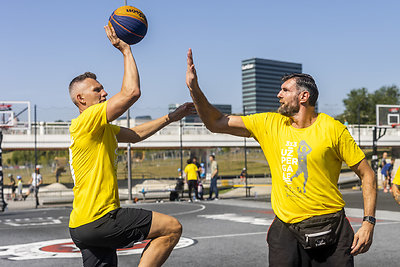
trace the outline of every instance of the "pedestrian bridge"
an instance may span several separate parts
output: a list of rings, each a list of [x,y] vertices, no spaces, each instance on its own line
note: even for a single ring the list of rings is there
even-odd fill
[[[142,149],[146,148],[155,149],[175,149],[180,148],[181,144],[183,148],[201,148],[224,147],[259,147],[259,144],[252,138],[245,138],[222,134],[210,133],[202,123],[182,123],[176,122],[169,125],[147,139],[141,142],[133,144],[133,148],[137,148]],[[65,122],[53,122],[49,123],[43,122],[39,122],[36,128],[37,149],[64,149],[68,148],[70,144],[69,130],[69,123]],[[3,130],[3,139],[2,148],[6,150],[25,149],[33,149],[35,145],[35,129],[34,124],[29,130],[16,128]],[[349,125],[348,128],[355,141],[363,147],[371,147],[373,136],[373,125]],[[394,128],[388,128],[385,135],[378,141],[377,146],[400,146],[400,129]],[[117,125],[126,126],[123,121],[116,121]],[[120,144],[121,148],[126,147],[126,144]]]

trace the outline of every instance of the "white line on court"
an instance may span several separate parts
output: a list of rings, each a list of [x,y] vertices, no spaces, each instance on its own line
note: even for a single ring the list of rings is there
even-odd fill
[[[383,220],[400,221],[400,212],[391,211],[381,210],[377,210],[376,212],[376,216],[375,216],[377,220]],[[351,217],[362,218],[364,213],[363,214],[363,209],[351,208],[347,208],[345,207],[346,216]]]
[[[268,233],[264,231],[264,232],[245,233],[237,234],[218,235],[211,236],[193,237],[190,238],[198,240],[201,239],[210,239],[215,238],[232,237],[244,236],[253,235],[258,235],[262,234],[266,235]]]
[[[400,222],[396,221],[391,221],[393,222],[376,222],[376,223],[375,227],[380,226],[387,225],[400,224]],[[351,224],[352,227],[361,227],[362,224],[358,223],[356,224]]]
[[[199,204],[191,204],[181,203],[177,203],[180,205],[186,205],[184,204],[188,205],[195,206],[193,205],[200,206],[200,208],[199,209],[183,212],[176,213],[170,214],[167,215],[173,216],[189,214],[199,212],[205,209],[206,207],[205,205]]]

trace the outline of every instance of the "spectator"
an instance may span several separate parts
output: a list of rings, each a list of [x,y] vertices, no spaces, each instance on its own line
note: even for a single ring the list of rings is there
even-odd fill
[[[8,178],[10,179],[11,193],[11,199],[14,200],[15,200],[16,195],[15,194],[16,184],[15,180],[13,176],[13,174],[8,174]]]
[[[378,171],[380,177],[379,178],[378,185],[384,189],[384,186],[383,186],[385,179],[385,175],[382,174],[382,168],[386,165],[387,161],[386,163],[387,157],[387,152],[383,152],[382,158],[379,162],[379,166],[378,166],[380,170],[381,171]]]
[[[42,179],[42,175],[40,173],[40,169],[38,166],[33,174],[32,172],[32,176],[29,182],[30,185],[28,191],[23,197],[24,201],[32,192],[35,192],[35,196],[38,194],[39,188],[43,181]],[[36,202],[37,200],[37,205],[39,205],[39,202],[37,197]]]
[[[240,183],[245,184],[246,184],[247,176],[247,172],[246,168],[243,168],[240,174]]]
[[[22,200],[23,195],[22,192],[23,186],[22,177],[18,175],[17,178],[18,184],[17,182],[18,190],[18,194],[17,198],[18,200]]]
[[[391,180],[393,168],[395,160],[396,159],[392,158],[390,163],[385,164],[382,169],[381,174],[383,175],[384,179],[383,184],[384,192],[387,193],[390,189],[391,191]]]
[[[210,191],[208,200],[212,200],[213,199],[212,196],[213,192],[215,195],[215,200],[218,200],[218,190],[217,186],[218,170],[218,165],[216,160],[215,159],[215,155],[210,155],[209,158],[210,162],[211,180],[210,187]]]
[[[188,159],[187,162],[188,165],[185,167],[184,171],[186,175],[186,181],[188,185],[189,193],[189,202],[192,202],[193,200],[198,201],[197,197],[198,195],[198,189],[197,185],[198,175],[198,169],[196,165],[192,162],[192,159]],[[195,193],[192,200],[192,193],[191,195],[193,188]]]

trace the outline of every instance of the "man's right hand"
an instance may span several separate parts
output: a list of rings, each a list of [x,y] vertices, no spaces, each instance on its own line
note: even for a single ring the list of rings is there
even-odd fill
[[[124,113],[131,106],[139,99],[140,95],[140,80],[137,68],[136,63],[133,57],[130,46],[125,42],[118,38],[112,26],[111,27],[107,25],[108,26],[104,26],[107,36],[113,46],[120,50],[123,55],[124,59],[124,73],[121,91],[109,99],[107,106],[107,121],[110,122],[116,119]]]
[[[189,89],[191,89],[195,87],[198,87],[198,83],[196,71],[193,61],[192,49],[191,51],[190,47],[187,54],[187,66],[186,79],[186,83]]]
[[[115,47],[123,53],[128,50],[130,50],[130,45],[129,45],[125,42],[123,40],[119,39],[113,27],[108,25],[106,26],[104,26],[104,28],[106,32],[108,38],[114,47]]]

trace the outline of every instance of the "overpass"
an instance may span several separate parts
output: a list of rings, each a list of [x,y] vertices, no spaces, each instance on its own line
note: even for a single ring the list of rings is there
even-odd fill
[[[202,148],[225,147],[243,147],[245,138],[222,134],[217,134],[209,132],[202,123],[183,123],[175,122],[162,129],[154,135],[139,143],[133,144],[133,148],[145,149],[177,149],[180,147],[181,137],[182,135],[182,148]],[[40,122],[36,128],[37,134],[37,145],[38,149],[64,149],[68,148],[70,144],[69,130],[69,123],[65,122]],[[2,147],[5,150],[13,150],[34,149],[34,142],[35,138],[34,125],[29,129],[20,129],[16,128],[3,130],[4,137]],[[356,125],[348,125],[349,131],[357,143],[362,147],[372,147],[372,138],[374,125],[362,125],[359,127]],[[400,129],[388,128],[385,135],[378,141],[378,146],[383,146],[387,147],[400,146]],[[253,148],[259,147],[259,144],[252,138],[246,138],[246,147]],[[121,120],[116,122],[115,124],[126,127],[126,121]],[[122,148],[128,145],[121,142],[120,147]],[[132,122],[131,125],[136,125]]]

